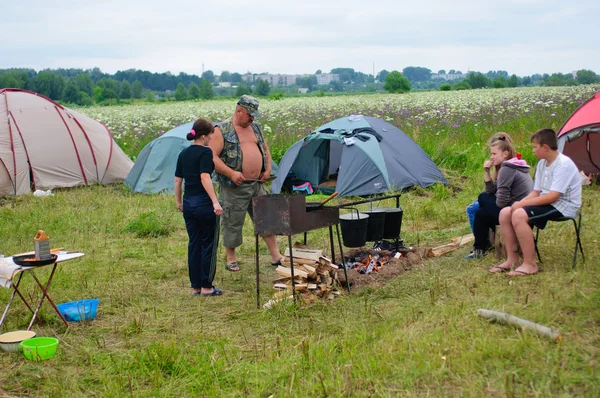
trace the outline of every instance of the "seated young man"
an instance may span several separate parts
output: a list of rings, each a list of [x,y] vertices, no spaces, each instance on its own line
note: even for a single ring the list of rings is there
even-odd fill
[[[542,129],[531,135],[534,155],[540,160],[537,165],[535,174],[533,191],[523,199],[514,203],[511,207],[506,207],[500,212],[499,221],[507,252],[507,260],[503,263],[492,268],[490,273],[508,272],[516,265],[519,259],[517,241],[520,245],[523,253],[523,263],[507,275],[512,276],[523,276],[538,273],[538,267],[535,260],[535,248],[532,227],[536,226],[543,229],[548,221],[562,217],[575,217],[577,211],[581,205],[581,184],[577,167],[570,158],[558,152],[557,135],[552,129]]]

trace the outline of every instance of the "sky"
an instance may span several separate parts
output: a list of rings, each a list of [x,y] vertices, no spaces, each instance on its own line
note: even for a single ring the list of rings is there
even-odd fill
[[[476,0],[362,0],[331,1],[327,0],[204,0],[196,2],[179,0],[57,0],[53,2],[38,0],[1,0],[0,5],[4,37],[0,50],[0,68],[26,67],[38,70],[49,68],[98,68],[107,73],[130,69],[202,75],[203,70],[239,72],[296,74],[326,72],[337,67],[348,67],[367,74],[384,70],[401,70],[408,66],[422,66],[436,72],[440,70],[481,71],[502,70],[522,76],[538,73],[570,72],[581,69],[590,69],[600,74],[600,46],[597,29],[600,4],[599,0],[512,0],[498,1]]]

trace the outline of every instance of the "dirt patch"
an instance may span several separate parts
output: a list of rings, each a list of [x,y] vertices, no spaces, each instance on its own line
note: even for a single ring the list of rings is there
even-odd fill
[[[374,271],[367,274],[362,274],[355,269],[347,269],[348,280],[352,289],[359,289],[369,287],[375,287],[383,285],[392,278],[397,276],[413,268],[424,261],[420,253],[414,250],[401,250],[402,256],[398,259],[393,258],[394,253],[386,251],[378,251],[362,248],[358,248],[350,251],[346,256],[347,260],[353,261],[357,258],[370,254],[384,256],[388,257],[388,263],[382,266],[378,271]],[[337,280],[341,283],[342,287],[346,287],[346,281],[343,268],[337,271]]]

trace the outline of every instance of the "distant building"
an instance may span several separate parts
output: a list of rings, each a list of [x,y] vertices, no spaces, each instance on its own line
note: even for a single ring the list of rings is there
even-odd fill
[[[320,85],[325,85],[329,84],[334,81],[339,81],[340,79],[340,75],[338,74],[316,74],[317,82]]]
[[[304,75],[296,74],[249,74],[242,75],[242,80],[249,84],[253,84],[260,80],[266,80],[272,87],[283,86],[290,86],[295,85],[298,78],[316,76],[317,83],[321,85],[326,85],[333,81],[339,80],[339,74],[302,74]]]
[[[231,82],[219,82],[218,87],[227,88],[231,87]]]
[[[304,94],[308,93],[308,90],[310,89],[306,88],[298,88],[298,93],[300,94]]]
[[[448,81],[453,80],[464,79],[468,77],[467,74],[461,73],[455,73],[451,74],[447,73],[442,74],[436,73],[432,73],[431,75],[431,79],[443,79]]]

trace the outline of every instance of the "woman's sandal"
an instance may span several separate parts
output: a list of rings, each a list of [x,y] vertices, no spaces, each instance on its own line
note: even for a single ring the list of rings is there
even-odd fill
[[[225,268],[229,271],[233,272],[237,272],[240,271],[240,268],[237,262],[235,260],[234,262],[228,263]]]
[[[223,291],[218,288],[214,287],[213,286],[213,291],[210,293],[205,293],[197,292],[193,293],[193,296],[203,296],[207,297],[212,296],[221,296],[223,293]]]
[[[510,272],[511,270],[511,268],[506,268],[498,266],[495,266],[489,270],[489,273],[495,274],[496,273],[503,273]],[[493,271],[495,270],[500,270],[498,271]]]

